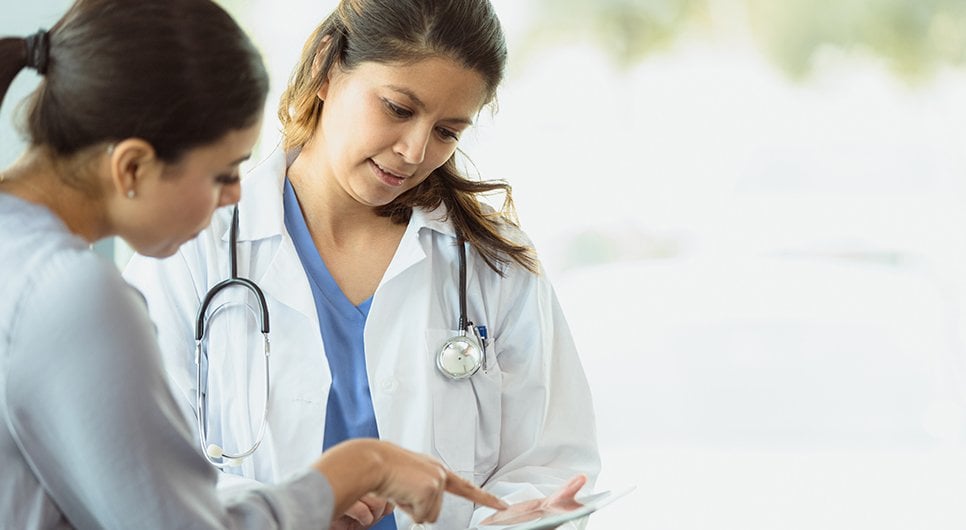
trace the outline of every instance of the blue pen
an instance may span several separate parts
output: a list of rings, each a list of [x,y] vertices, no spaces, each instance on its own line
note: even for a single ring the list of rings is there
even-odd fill
[[[487,350],[486,345],[488,336],[487,329],[485,325],[477,325],[474,329],[476,335],[480,342],[483,352],[483,362],[482,366],[485,374],[487,371]]]

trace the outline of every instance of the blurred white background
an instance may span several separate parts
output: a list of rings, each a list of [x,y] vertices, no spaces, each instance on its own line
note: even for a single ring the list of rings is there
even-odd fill
[[[966,367],[962,303],[966,294],[966,43],[966,6],[943,0],[843,0],[837,3],[796,0],[493,0],[507,31],[512,63],[494,115],[487,113],[462,145],[482,177],[510,180],[523,226],[535,241],[571,322],[595,396],[604,466],[599,487],[618,489],[635,483],[636,492],[592,517],[588,528],[721,529],[960,529],[966,527]],[[307,36],[336,3],[331,0],[224,0],[262,48],[274,79],[268,118]],[[0,34],[24,34],[49,25],[69,4],[62,0],[26,3],[1,0]],[[28,72],[19,78],[0,113],[0,163],[7,164],[23,148],[9,124],[13,106],[37,81]],[[270,118],[259,150],[265,155],[278,140],[277,125]]]

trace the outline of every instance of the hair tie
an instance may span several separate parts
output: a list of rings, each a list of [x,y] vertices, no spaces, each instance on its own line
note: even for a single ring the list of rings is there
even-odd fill
[[[34,69],[42,75],[46,75],[49,56],[49,40],[48,31],[41,29],[34,34],[25,38],[26,56],[26,66]]]

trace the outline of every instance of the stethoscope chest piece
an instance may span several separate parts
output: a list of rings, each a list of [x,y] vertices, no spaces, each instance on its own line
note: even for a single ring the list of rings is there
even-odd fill
[[[468,378],[478,372],[481,367],[486,371],[485,344],[476,327],[467,319],[466,282],[467,272],[465,250],[465,242],[459,237],[458,242],[459,274],[459,309],[458,334],[447,340],[438,351],[436,357],[436,366],[443,375],[450,379],[459,380]]]
[[[447,377],[457,380],[467,378],[475,374],[483,364],[483,355],[480,347],[473,338],[467,335],[457,335],[447,340],[437,354],[436,364],[439,370]]]

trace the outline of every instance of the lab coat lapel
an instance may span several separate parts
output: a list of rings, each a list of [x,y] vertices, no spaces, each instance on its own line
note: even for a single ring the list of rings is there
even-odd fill
[[[285,229],[283,195],[283,189],[287,166],[293,153],[288,155],[279,147],[244,179],[242,200],[239,206],[239,236],[240,248],[239,263],[251,263],[255,270],[248,272],[261,287],[265,295],[301,313],[317,323],[317,313],[308,280],[292,240]],[[241,255],[241,248],[248,248],[257,255],[248,257]],[[223,239],[229,240],[226,232]]]
[[[377,295],[384,285],[410,267],[426,258],[426,254],[419,240],[419,227],[411,220],[388,267],[381,280],[376,292]]]
[[[434,230],[455,237],[455,232],[451,225],[442,220],[446,217],[446,208],[441,206],[430,212],[414,209],[409,223],[397,250],[377,289],[377,295],[382,287],[410,267],[425,259],[427,255],[421,238],[425,236],[421,233],[425,229]]]
[[[317,324],[318,318],[315,303],[307,276],[291,239],[286,232],[274,246],[274,254],[259,283],[263,286],[265,294],[294,309]]]
[[[423,213],[417,210],[413,214],[396,251],[374,294],[365,326],[365,345],[370,387],[378,381],[391,380],[395,369],[393,363],[382,362],[383,353],[395,351],[391,343],[399,337],[385,331],[393,328],[394,316],[402,300],[412,301],[412,296],[421,293],[410,293],[408,288],[397,279],[405,271],[427,260],[427,253],[421,240],[423,230],[426,226]],[[384,426],[395,418],[387,417],[388,407],[379,406],[380,396],[376,393],[373,398],[378,425]],[[381,330],[377,334],[371,330]]]
[[[412,400],[419,400],[428,387],[431,372],[413,371],[404,367],[421,357],[427,325],[426,318],[431,312],[431,290],[426,283],[426,277],[431,274],[430,254],[436,238],[433,232],[439,232],[455,238],[452,227],[444,221],[445,209],[441,208],[431,212],[415,210],[399,246],[377,290],[367,319],[365,336],[367,364],[372,399],[377,422],[381,433],[389,434],[405,446],[413,448],[428,446],[421,426],[428,425],[430,409],[414,405]],[[398,319],[400,309],[411,313],[411,318]]]

